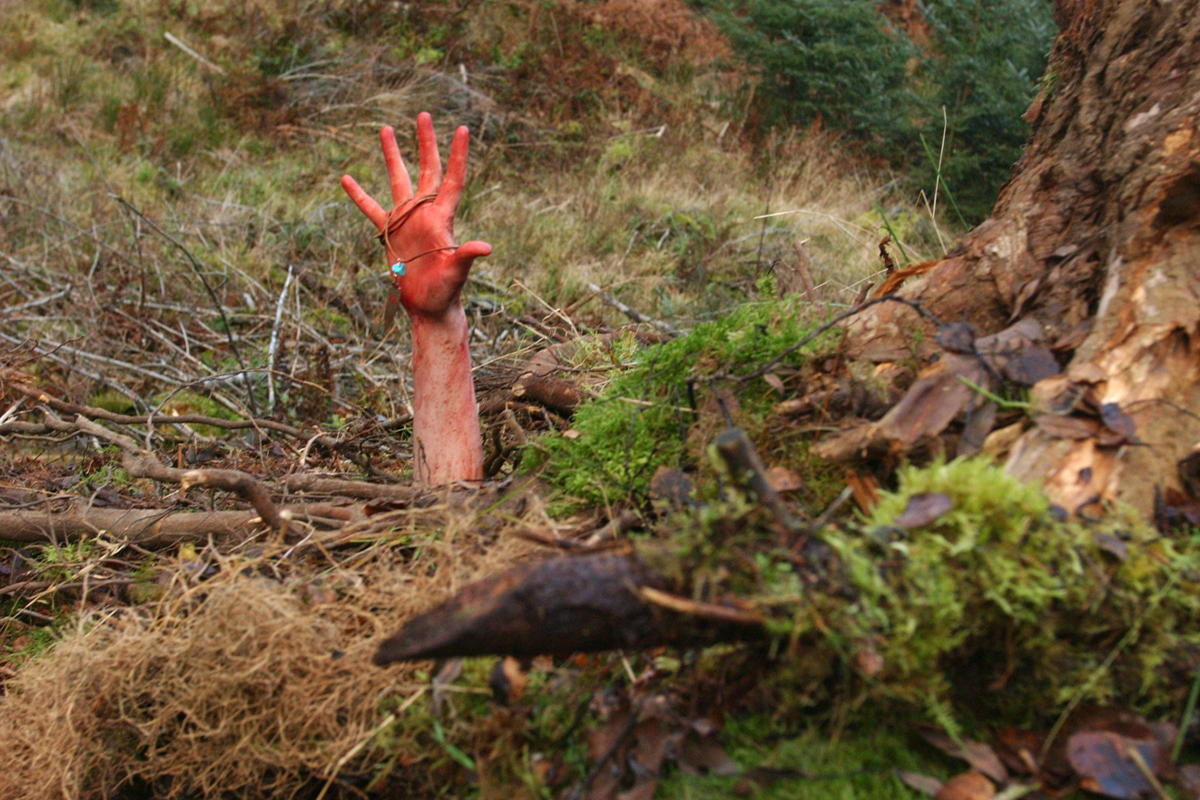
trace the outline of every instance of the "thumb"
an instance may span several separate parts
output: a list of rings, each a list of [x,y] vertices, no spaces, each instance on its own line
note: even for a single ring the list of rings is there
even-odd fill
[[[455,273],[464,281],[475,259],[479,257],[485,257],[491,254],[492,249],[490,244],[480,241],[469,241],[457,247],[451,256],[451,264]]]

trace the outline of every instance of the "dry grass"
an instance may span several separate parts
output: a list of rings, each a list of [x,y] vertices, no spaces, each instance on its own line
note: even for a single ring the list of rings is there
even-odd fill
[[[415,556],[396,543],[378,542],[366,551],[340,552],[332,563],[295,562],[297,557],[281,547],[254,546],[223,554],[208,550],[195,560],[164,566],[155,583],[169,585],[165,599],[135,607],[106,608],[81,616],[75,629],[42,655],[25,664],[0,698],[0,750],[7,762],[0,798],[108,797],[134,779],[151,784],[159,796],[236,794],[263,797],[329,776],[340,759],[362,742],[368,744],[344,771],[355,774],[376,756],[372,733],[383,717],[425,686],[414,674],[415,665],[379,669],[368,663],[376,642],[410,615],[451,594],[459,586],[527,555],[531,546],[514,537],[499,535],[481,547],[475,515],[463,510],[422,515],[421,529],[430,535]],[[220,572],[199,583],[190,576],[211,562]],[[422,755],[416,744],[400,742],[399,753],[411,759]]]

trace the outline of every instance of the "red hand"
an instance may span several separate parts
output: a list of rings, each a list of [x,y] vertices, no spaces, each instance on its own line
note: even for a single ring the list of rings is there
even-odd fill
[[[435,318],[442,317],[456,305],[474,258],[491,254],[491,245],[478,240],[454,247],[453,219],[464,185],[469,135],[466,127],[459,127],[454,134],[444,182],[436,139],[430,115],[422,112],[416,120],[420,169],[415,197],[391,127],[382,128],[380,138],[393,198],[392,212],[386,212],[348,175],[342,176],[342,186],[353,201],[381,232],[390,220],[392,230],[386,238],[388,265],[404,263],[404,275],[399,280],[401,302],[411,318],[419,316]]]
[[[420,169],[415,197],[391,127],[383,127],[380,136],[394,203],[392,212],[386,212],[347,175],[342,178],[343,187],[360,210],[383,232],[389,265],[404,263],[404,274],[397,279],[403,305],[412,324],[413,420],[414,477],[421,485],[439,485],[458,480],[477,481],[482,478],[482,450],[468,344],[468,325],[459,296],[474,258],[491,254],[491,245],[476,241],[454,246],[453,219],[464,185],[468,140],[467,128],[461,127],[455,132],[444,182],[431,117],[423,112],[417,122]]]

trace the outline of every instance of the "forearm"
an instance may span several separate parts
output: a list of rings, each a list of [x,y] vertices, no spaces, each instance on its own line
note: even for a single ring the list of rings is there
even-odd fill
[[[460,303],[455,302],[445,314],[436,318],[412,316],[413,424],[414,479],[422,485],[435,486],[458,480],[478,481],[482,479],[482,446],[471,370],[467,321]]]

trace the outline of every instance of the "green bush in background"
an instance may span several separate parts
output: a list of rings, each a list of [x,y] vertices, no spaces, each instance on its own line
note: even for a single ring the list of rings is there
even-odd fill
[[[753,105],[763,125],[807,125],[819,119],[827,127],[845,130],[860,140],[869,152],[905,169],[916,186],[932,194],[936,172],[921,137],[936,160],[943,132],[943,106],[946,113],[946,150],[941,173],[968,223],[984,219],[1030,131],[1020,117],[1034,97],[1055,31],[1049,0],[918,0],[915,8],[919,35],[912,37],[880,13],[878,0],[696,0],[727,34],[737,55],[760,76]]]

